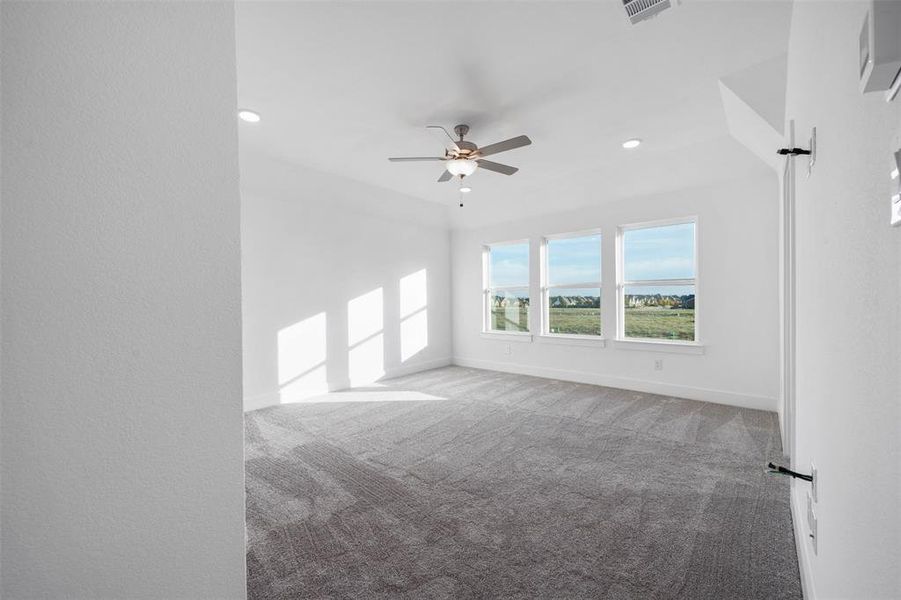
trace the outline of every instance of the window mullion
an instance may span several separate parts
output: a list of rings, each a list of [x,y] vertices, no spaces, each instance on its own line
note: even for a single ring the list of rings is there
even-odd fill
[[[576,283],[562,284],[550,284],[545,286],[545,289],[592,289],[601,287],[601,282],[574,282]]]
[[[623,281],[620,285],[624,287],[630,286],[659,287],[663,287],[686,286],[695,285],[695,278],[687,278],[685,279],[674,279],[652,280],[645,280]]]

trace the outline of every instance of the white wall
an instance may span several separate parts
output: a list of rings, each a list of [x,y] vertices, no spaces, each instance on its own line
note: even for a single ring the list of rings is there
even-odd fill
[[[796,188],[798,273],[797,468],[806,472],[812,460],[818,468],[818,553],[814,555],[805,529],[807,484],[794,484],[796,525],[809,598],[901,598],[901,431],[901,310],[901,229],[889,227],[889,159],[890,139],[901,145],[901,100],[888,105],[881,94],[859,94],[857,79],[857,40],[867,4],[859,2],[794,2],[789,54],[787,118],[795,120],[798,139],[806,140],[812,125],[817,127],[818,155],[814,173],[807,179],[805,163],[800,162]]]
[[[241,397],[239,205],[233,5],[229,3],[2,3],[2,10],[2,436],[2,595],[7,598],[244,598],[243,451]]]
[[[382,378],[449,364],[451,351],[449,234],[445,207],[338,177],[283,163],[249,151],[242,153],[242,235],[245,410],[305,400],[323,392],[367,384]]]
[[[453,237],[454,361],[459,364],[532,374],[770,410],[776,410],[778,335],[777,268],[777,178],[763,169],[758,177],[719,186],[637,198],[475,230],[457,230]],[[607,282],[602,291],[602,317],[607,337],[612,337],[615,314],[615,234],[618,225],[694,215],[698,217],[699,267],[698,294],[700,341],[706,347],[703,355],[668,354],[622,349],[609,342],[605,348],[551,344],[537,338],[531,343],[510,343],[511,355],[504,354],[506,342],[481,337],[481,244],[527,238],[531,239],[532,331],[538,333],[537,313],[539,293],[539,244],[543,235],[602,227],[602,263]],[[654,371],[654,360],[664,358],[664,370]]]

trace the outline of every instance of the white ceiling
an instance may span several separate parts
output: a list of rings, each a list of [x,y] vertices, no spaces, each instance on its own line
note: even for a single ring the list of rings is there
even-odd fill
[[[264,115],[261,124],[241,126],[242,151],[266,155],[449,206],[456,224],[465,226],[537,214],[625,197],[662,192],[745,176],[767,167],[729,135],[718,83],[786,52],[791,7],[788,0],[688,0],[652,20],[633,26],[627,20],[620,0],[572,2],[456,2],[252,2],[237,4],[239,103]],[[481,146],[525,133],[534,141],[531,146],[491,157],[522,169],[511,177],[480,170],[468,180],[473,189],[463,210],[457,209],[456,183],[436,183],[443,169],[439,163],[390,164],[387,156],[426,156],[443,154],[444,136],[423,128],[428,124],[454,125],[463,121],[471,126],[469,138]],[[621,141],[639,136],[645,143],[635,151],[622,150]]]

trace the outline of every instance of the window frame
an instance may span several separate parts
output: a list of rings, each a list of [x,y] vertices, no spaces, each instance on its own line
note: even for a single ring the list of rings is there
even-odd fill
[[[482,334],[487,336],[491,335],[529,337],[531,340],[532,332],[532,310],[531,285],[531,240],[527,238],[500,242],[482,243]],[[525,285],[519,286],[508,286],[490,287],[490,256],[491,248],[526,244],[527,252],[527,269],[528,277]],[[495,330],[491,328],[491,299],[495,292],[499,292],[524,292],[529,300],[529,305],[527,310],[526,331]]]
[[[697,215],[634,223],[618,226],[616,238],[616,266],[617,326],[616,341],[621,344],[645,345],[692,346],[701,347],[700,312],[698,304],[700,285],[699,256],[699,219]],[[665,286],[693,286],[695,298],[694,319],[694,340],[670,340],[658,338],[625,337],[625,288],[630,287],[662,287]],[[642,280],[625,280],[624,263],[625,259],[624,236],[627,231],[687,224],[694,225],[693,248],[693,260],[694,278]]]
[[[592,341],[603,341],[606,328],[603,317],[601,313],[601,329],[599,335],[581,334],[555,333],[550,331],[550,290],[555,289],[598,289],[601,308],[603,304],[603,230],[599,227],[590,229],[543,236],[541,241],[540,270],[541,332],[542,337],[562,340],[566,339]],[[551,284],[549,278],[550,277],[548,241],[594,236],[599,236],[598,244],[599,256],[599,280],[595,282],[580,282],[564,284]]]

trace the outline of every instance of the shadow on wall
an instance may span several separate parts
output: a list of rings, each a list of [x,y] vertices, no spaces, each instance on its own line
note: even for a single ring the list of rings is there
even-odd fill
[[[367,386],[380,380],[386,373],[386,357],[397,344],[386,345],[386,333],[399,342],[399,364],[405,364],[428,347],[428,310],[427,269],[422,269],[400,278],[394,291],[398,292],[396,314],[390,314],[386,307],[396,303],[385,301],[385,289],[380,286],[349,300],[346,305],[346,316],[322,311],[282,329],[277,333],[277,352],[279,399],[282,404],[323,401],[325,394],[334,389]],[[353,401],[346,393],[334,401]],[[397,330],[386,332],[386,322]],[[408,398],[413,401],[432,398]],[[373,398],[370,392],[366,397],[370,402]],[[343,328],[346,324],[346,338]]]

